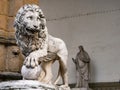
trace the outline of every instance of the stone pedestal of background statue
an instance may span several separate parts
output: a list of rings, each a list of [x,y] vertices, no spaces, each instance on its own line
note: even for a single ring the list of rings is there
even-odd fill
[[[93,89],[87,88],[73,88],[70,90],[91,90]]]
[[[50,85],[42,83],[38,81],[28,80],[18,80],[14,81],[10,81],[2,82],[0,84],[0,90],[70,90],[70,88],[63,89],[62,87],[58,86]]]

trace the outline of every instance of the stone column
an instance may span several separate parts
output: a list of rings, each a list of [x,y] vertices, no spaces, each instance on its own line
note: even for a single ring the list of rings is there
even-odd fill
[[[4,72],[5,71],[15,72],[19,72],[21,67],[21,65],[23,61],[22,62],[22,57],[21,53],[18,55],[17,56],[15,52],[18,48],[16,44],[16,42],[14,38],[14,34],[15,32],[13,26],[14,18],[19,8],[25,4],[35,4],[39,5],[39,0],[0,0],[0,71]]]
[[[6,30],[7,32],[7,22],[8,8],[8,0],[0,0],[0,42],[4,42],[4,37],[5,39],[7,35]],[[1,43],[0,46],[0,71],[4,71],[5,69],[5,59],[6,55],[5,57],[6,53],[6,49],[3,43]]]

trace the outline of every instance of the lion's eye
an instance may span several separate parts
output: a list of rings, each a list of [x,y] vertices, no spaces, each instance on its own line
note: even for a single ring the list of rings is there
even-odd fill
[[[34,17],[31,16],[27,17],[28,19],[32,20],[33,18]]]

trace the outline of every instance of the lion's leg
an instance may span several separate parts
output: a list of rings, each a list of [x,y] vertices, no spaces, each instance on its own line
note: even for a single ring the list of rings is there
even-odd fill
[[[43,69],[40,73],[40,76],[38,77],[38,81],[40,81],[40,83],[45,76],[45,71]]]
[[[62,79],[63,81],[63,85],[68,86],[68,77],[67,68],[66,67],[62,67],[61,72]],[[61,65],[64,66],[64,65],[65,64]]]
[[[42,82],[47,83],[51,83],[52,75],[51,65],[48,65],[45,70],[45,76],[42,80]]]
[[[60,66],[59,69],[57,77],[55,81],[54,82],[55,86],[57,84],[60,79],[61,73]]]
[[[63,85],[61,86],[66,86],[64,87],[68,86],[68,76],[67,65],[68,53],[66,48],[65,47],[61,49],[60,50],[57,54],[59,58],[60,70],[59,68],[61,76],[62,77]]]
[[[67,66],[67,62],[66,58],[62,57],[61,57],[59,61],[60,63],[60,70],[63,83],[63,86],[68,86],[68,75]]]
[[[52,69],[51,69],[53,61],[50,61],[46,62],[42,62],[42,67],[44,75],[42,75],[42,78],[41,76],[39,80],[42,82],[47,83],[51,83],[52,75]]]

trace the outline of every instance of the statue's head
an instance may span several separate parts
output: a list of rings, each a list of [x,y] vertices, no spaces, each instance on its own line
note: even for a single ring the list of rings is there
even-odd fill
[[[84,51],[84,49],[82,45],[80,45],[79,47],[78,45],[79,51]]]
[[[46,24],[46,20],[42,11],[39,6],[32,4],[33,5],[28,4],[26,5],[25,5],[19,9],[15,18],[14,25],[15,29],[17,30],[21,30],[21,32],[26,34],[27,33],[29,35],[31,35],[37,32],[39,32],[45,28]]]

